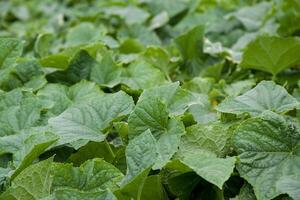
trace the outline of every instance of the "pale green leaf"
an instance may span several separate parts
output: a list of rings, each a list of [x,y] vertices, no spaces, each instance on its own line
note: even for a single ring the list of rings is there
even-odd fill
[[[276,185],[278,191],[281,191],[282,193],[286,193],[290,196],[295,200],[296,200],[300,199],[300,176],[298,175],[296,176],[284,176],[280,178]]]
[[[233,98],[234,97],[229,97],[222,102],[216,109],[217,111],[225,113],[230,113],[240,115],[238,114],[248,113],[253,116],[257,115],[267,110],[273,111],[277,113],[283,113],[300,107],[300,103],[281,86],[277,85],[271,81],[261,81],[256,87],[252,89],[240,96]]]
[[[10,188],[0,196],[0,200],[39,200],[46,197],[50,194],[50,190],[52,181],[52,178],[50,174],[50,171],[52,160],[53,159],[49,159],[30,166],[27,168],[13,180]]]
[[[21,42],[17,39],[13,38],[1,38],[0,36],[0,68],[6,68],[13,67],[13,64],[15,64],[16,60],[19,56],[21,56],[23,50],[23,46]]]
[[[198,105],[204,107],[207,102],[207,99],[205,95],[202,95],[190,92],[187,90],[183,89],[179,86],[179,82],[174,82],[176,83],[170,83],[155,87],[148,89],[145,90],[140,97],[139,100],[140,101],[155,97],[159,99],[167,106],[168,112],[170,112],[170,114],[175,116],[183,114],[190,106],[194,105]]]
[[[51,118],[49,120],[49,125],[52,127],[53,131],[61,137],[59,144],[63,144],[70,143],[80,140],[95,141],[103,141],[105,137],[104,130],[110,126],[113,121],[122,119],[132,111],[134,104],[132,98],[128,95],[121,91],[113,94],[108,94],[95,98],[90,101],[77,104],[75,104],[67,109],[57,117]],[[78,148],[82,145],[80,144],[73,146]]]

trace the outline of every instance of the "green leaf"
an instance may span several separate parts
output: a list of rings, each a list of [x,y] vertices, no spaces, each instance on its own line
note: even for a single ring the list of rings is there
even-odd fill
[[[123,174],[116,168],[112,165],[100,159],[97,158],[92,160],[88,160],[79,167],[73,167],[72,164],[54,163],[51,170],[51,174],[53,177],[52,190],[54,191],[62,189],[75,189],[79,192],[97,192],[104,191],[107,189],[114,190],[118,188],[117,183],[123,178]]]
[[[277,190],[283,193],[285,193],[289,194],[289,196],[296,200],[300,197],[300,177],[299,175],[297,176],[284,176],[280,178],[276,185]]]
[[[75,189],[63,188],[65,189],[60,189],[55,191],[52,195],[46,198],[42,199],[43,200],[67,200],[71,199],[78,200],[117,200],[117,199],[113,194],[112,192],[108,191],[89,192],[87,192],[79,191]]]
[[[255,118],[251,118],[243,122],[235,131],[234,143],[239,156],[238,170],[243,178],[245,178],[253,187],[258,200],[268,200],[286,192],[276,187],[277,184],[279,184],[283,177],[290,176],[295,176],[299,174],[300,168],[296,163],[300,162],[299,150],[300,132],[299,123],[291,119],[285,118],[283,116],[267,111],[261,115]]]
[[[154,86],[164,84],[165,80],[163,73],[148,63],[143,61],[136,61],[123,70],[122,75],[122,83],[128,86],[133,90],[146,89]]]
[[[225,156],[228,152],[228,145],[230,141],[232,135],[230,132],[230,125],[223,123],[217,121],[203,125],[204,124],[198,124],[191,126],[186,129],[187,133],[183,136],[180,147],[180,151],[190,153],[197,152],[197,151],[201,152],[205,150],[212,152],[219,156]]]
[[[116,15],[124,19],[127,24],[130,25],[138,23],[139,24],[145,22],[149,17],[149,13],[145,11],[145,10],[135,6],[130,5],[132,6],[121,7],[123,6],[112,6],[105,9],[104,10],[107,15]]]
[[[144,90],[144,91],[140,97],[139,100],[140,101],[155,97],[162,101],[167,107],[168,111],[172,115],[176,116],[178,115],[182,115],[190,106],[195,105],[204,106],[204,102],[207,101],[204,95],[200,95],[195,93],[190,92],[187,90],[183,89],[179,86],[179,82],[174,82],[176,83],[170,83],[159,86]]]
[[[21,130],[39,125],[39,121],[41,116],[41,111],[46,108],[47,108],[47,106],[44,102],[37,98],[33,96],[34,97],[26,98],[25,100],[21,101],[19,105],[8,107],[0,112],[0,122],[1,126],[0,129],[1,131],[0,136],[10,135],[19,133]]]
[[[273,5],[271,2],[263,2],[256,4],[253,6],[244,7],[233,13],[232,16],[236,17],[239,21],[241,21],[244,26],[245,26],[247,30],[252,31],[254,31],[258,29],[265,23],[266,19],[271,13]]]
[[[192,169],[200,176],[209,182],[217,186],[221,189],[224,183],[228,180],[232,173],[235,166],[236,157],[231,157],[223,158],[219,157],[223,154],[222,150],[226,147],[227,141],[230,137],[223,127],[223,132],[219,129],[221,128],[219,124],[214,124],[210,125],[195,125],[188,128],[186,135],[183,136],[179,148],[178,156],[180,157],[180,161]]]
[[[275,36],[259,36],[258,38],[249,44],[246,48],[241,61],[240,66],[243,68],[254,69],[263,71],[271,73],[275,76],[282,71],[286,69],[294,66],[300,63],[300,58],[299,60],[300,52],[300,39],[295,37],[293,38],[282,38]]]
[[[141,197],[141,199],[146,200],[154,200],[152,199],[159,200],[167,200],[168,198],[162,184],[162,181],[160,175],[154,175],[147,177],[147,178],[144,185]]]
[[[21,42],[17,39],[13,38],[1,38],[0,36],[0,67],[1,69],[6,68],[12,67],[18,57],[21,56],[23,50],[23,46]]]
[[[53,131],[61,137],[59,144],[66,144],[78,141],[78,140],[95,141],[99,142],[104,140],[106,136],[103,131],[110,126],[113,121],[122,119],[123,118],[130,113],[133,108],[134,104],[132,98],[123,92],[121,91],[117,93],[104,95],[100,97],[92,99],[91,101],[75,104],[67,109],[62,113],[58,116],[49,119],[49,125],[52,127]],[[73,147],[78,148],[83,144],[78,144]]]
[[[87,160],[95,158],[102,158],[107,162],[112,163],[115,157],[114,156],[111,151],[111,147],[107,141],[104,141],[100,143],[98,142],[90,142],[86,145],[80,148],[77,152],[72,154],[68,159],[68,161],[72,162],[75,166],[78,166],[85,162]]]
[[[178,144],[179,146],[181,136],[185,133],[183,123],[173,118],[169,119],[165,104],[164,104],[159,100],[155,98],[149,98],[138,102],[138,103],[133,111],[130,115],[128,120],[129,126],[129,139],[134,138],[141,134],[145,131],[149,129],[153,134],[157,141],[157,147],[159,151],[158,158],[153,168],[158,169],[162,168],[171,158],[175,154],[178,149]]]
[[[200,25],[195,27],[191,30],[181,35],[175,39],[175,42],[181,54],[185,64],[184,65],[189,75],[194,76],[200,75],[199,74],[201,70],[201,66],[203,65],[203,61],[202,59],[204,55],[203,50],[203,48],[204,26]]]
[[[41,33],[43,34],[39,34],[34,44],[34,51],[38,56],[43,57],[48,56],[48,55],[50,51],[51,43],[52,43],[54,39],[54,35],[50,33]]]
[[[84,22],[76,26],[70,29],[69,29],[68,33],[66,37],[66,46],[74,46],[91,43],[91,42],[95,42],[103,37],[104,34],[102,33],[101,35],[101,27],[96,29],[96,28],[92,23]]]
[[[55,66],[51,65],[46,67],[49,67],[62,68],[66,70],[64,71],[57,71],[53,73],[47,75],[47,79],[51,81],[52,82],[61,82],[67,84],[73,84],[78,82],[84,79],[88,79],[89,76],[91,72],[91,70],[96,63],[87,50],[82,49],[75,53],[73,57],[62,55],[62,60],[58,60],[59,63],[53,63],[55,64],[53,65],[60,64],[57,66]],[[56,61],[56,59],[50,58],[50,65],[52,61]],[[42,63],[43,66],[46,63]],[[66,66],[69,68],[65,69]]]
[[[154,46],[151,46],[147,48],[143,54],[144,59],[151,64],[162,71],[165,74],[166,78],[170,79],[169,74],[171,69],[170,62],[170,57],[168,53],[162,48]]]
[[[69,88],[64,85],[58,84],[48,84],[43,88],[38,91],[37,96],[41,97],[43,99],[52,101],[54,105],[52,106],[50,110],[53,114],[57,115],[64,111],[67,108],[74,103],[78,104],[77,103],[89,101],[94,98],[97,98],[103,95],[103,93],[98,86],[94,83],[83,80],[76,84],[71,86]]]
[[[47,132],[40,132],[32,130],[28,130],[21,134],[20,134],[3,137],[0,138],[0,155],[11,153],[12,155],[12,165],[15,169],[12,175],[12,179],[19,174],[22,170],[28,166],[51,145],[58,140],[57,136],[51,133]]]
[[[52,161],[52,159],[49,159],[30,166],[27,168],[13,180],[10,188],[0,196],[0,200],[39,200],[46,197],[50,194],[50,189],[52,181],[52,178],[50,174],[50,170]]]
[[[149,130],[148,130],[131,140],[126,148],[127,172],[124,178],[121,183],[121,189],[117,192],[117,196],[123,196],[129,198],[133,198],[139,200],[141,200],[141,196],[144,183],[149,172],[151,168],[154,164],[157,158],[157,154],[156,143],[155,139]]]
[[[240,190],[239,195],[232,199],[229,200],[257,200],[254,193],[253,189],[251,185],[247,183],[245,183]]]
[[[117,65],[114,61],[110,52],[106,51],[108,52],[105,52],[101,59],[92,69],[90,77],[91,80],[103,86],[112,87],[113,87],[120,83],[121,82],[121,78],[122,68]]]
[[[277,113],[283,113],[300,107],[300,102],[292,96],[281,86],[277,85],[271,81],[261,81],[256,87],[242,95],[234,98],[230,97],[226,99],[220,104],[217,106],[216,110],[220,112],[226,113],[230,113],[240,115],[238,114],[248,113],[253,116],[258,115],[263,112],[267,110],[273,111]]]
[[[54,68],[62,70],[64,70],[68,68],[70,60],[70,56],[66,54],[62,53],[57,53],[59,54],[54,54],[48,55],[40,59],[40,63],[43,67],[48,68]]]
[[[133,111],[130,115],[128,120],[129,126],[129,138],[131,139],[139,135],[149,129],[150,129],[151,133],[156,137],[158,137],[164,133],[168,124],[168,114],[167,109],[165,104],[158,99],[156,98],[150,98],[139,101]]]

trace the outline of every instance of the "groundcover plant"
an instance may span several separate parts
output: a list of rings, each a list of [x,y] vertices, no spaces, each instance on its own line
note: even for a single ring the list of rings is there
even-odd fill
[[[0,200],[300,200],[300,37],[300,0],[276,0],[272,1],[248,0],[5,0],[0,2]]]

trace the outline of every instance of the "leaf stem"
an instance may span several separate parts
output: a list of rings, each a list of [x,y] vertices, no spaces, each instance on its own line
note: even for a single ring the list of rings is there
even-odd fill
[[[109,151],[113,158],[115,158],[115,155],[113,151],[110,146],[110,145],[106,139],[104,141],[105,145]]]

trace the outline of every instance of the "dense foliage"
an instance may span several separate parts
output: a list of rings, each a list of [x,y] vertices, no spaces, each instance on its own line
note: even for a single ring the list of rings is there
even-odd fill
[[[61,0],[0,0],[0,200],[190,200],[300,200],[300,79],[300,0],[278,0],[270,1],[248,0]]]

